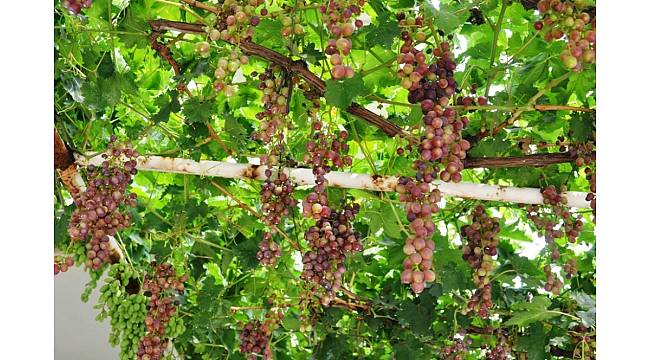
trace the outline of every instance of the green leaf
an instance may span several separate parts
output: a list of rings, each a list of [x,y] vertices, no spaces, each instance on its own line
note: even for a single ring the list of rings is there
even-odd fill
[[[416,304],[413,302],[409,302],[404,304],[398,314],[399,322],[410,327],[414,333],[422,335],[428,334],[433,320],[433,316],[434,304]]]
[[[501,226],[499,233],[499,237],[517,241],[520,242],[532,242],[532,237],[527,234],[522,230],[517,228],[518,222],[516,222],[509,225]]]
[[[322,360],[336,360],[340,359],[349,358],[350,352],[349,346],[345,336],[343,336],[332,334],[328,334],[318,348],[318,351],[314,355],[315,359]]]
[[[119,101],[121,96],[120,81],[114,76],[107,78],[98,78],[95,82],[87,81],[83,84],[81,89],[84,99],[84,103],[90,107],[98,110],[102,110],[106,107],[116,105]]]
[[[443,292],[447,293],[458,289],[463,290],[468,288],[471,277],[471,270],[465,261],[463,260],[461,251],[456,249],[452,249],[440,246],[437,243],[437,248],[434,254],[434,261],[436,273],[438,277],[436,281],[442,284]]]
[[[581,319],[584,326],[590,327],[595,326],[596,316],[596,300],[594,296],[587,294],[583,292],[572,293],[571,297],[577,302],[579,307],[583,309],[583,311],[577,311],[576,313]]]
[[[531,87],[538,81],[545,78],[548,74],[548,55],[545,53],[540,53],[535,56],[527,60],[524,66],[523,66],[516,71],[516,78],[520,80],[518,82],[522,85],[527,87]]]
[[[213,100],[202,101],[195,97],[193,97],[188,99],[183,103],[182,108],[182,112],[188,124],[199,123],[204,123],[210,120],[212,115],[215,111],[215,104]]]
[[[118,29],[120,32],[119,37],[127,49],[137,45],[139,47],[148,46],[147,36],[150,29],[148,22],[152,17],[148,16],[148,12],[145,8],[146,5],[134,2],[125,10],[126,14],[123,20],[119,24]],[[98,3],[102,3],[100,0]]]
[[[590,114],[583,114],[572,117],[570,123],[570,129],[573,133],[573,138],[580,142],[585,142],[593,138],[592,133],[595,129],[593,120]]]
[[[65,207],[65,210],[60,212],[55,216],[54,231],[54,238],[55,248],[62,249],[64,245],[69,241],[68,229],[68,225],[72,211],[72,207]]]
[[[517,342],[514,348],[518,351],[526,353],[528,360],[545,360],[545,350],[546,338],[543,326],[541,323],[536,323],[529,327],[528,334],[517,338]]]
[[[178,98],[178,93],[175,89],[168,94],[170,95],[164,94],[156,98],[156,103],[160,106],[160,110],[152,116],[152,120],[157,123],[160,122],[167,122],[169,119],[171,113],[175,113],[180,111],[181,107]]]
[[[512,309],[515,311],[510,319],[503,324],[506,326],[520,326],[522,327],[532,323],[549,319],[561,315],[557,312],[552,312],[547,309],[551,305],[551,301],[547,298],[543,296],[535,296],[531,303],[524,302],[513,304]]]
[[[325,93],[325,97],[328,103],[341,109],[346,109],[353,101],[358,96],[368,95],[370,91],[365,85],[362,77],[358,74],[352,78],[341,81],[329,80],[326,82],[327,88]]]
[[[258,25],[254,28],[253,37],[253,41],[258,44],[264,45],[271,48],[275,48],[282,47],[284,40],[281,34],[282,26],[279,20],[275,19],[263,18]]]
[[[463,23],[467,17],[468,10],[466,9],[459,14],[455,14],[460,8],[443,3],[440,4],[440,9],[435,8],[430,0],[425,0],[425,10],[428,15],[433,16],[435,26],[447,34],[450,33]]]
[[[377,45],[390,48],[395,38],[399,37],[400,31],[397,21],[392,13],[385,12],[378,15],[376,20],[376,24],[373,24],[367,27],[366,40],[366,45],[368,48],[372,48]]]
[[[107,52],[106,51],[103,55],[102,60],[99,65],[97,70],[98,74],[101,78],[108,78],[112,77],[115,71],[115,66],[113,62],[111,54]]]

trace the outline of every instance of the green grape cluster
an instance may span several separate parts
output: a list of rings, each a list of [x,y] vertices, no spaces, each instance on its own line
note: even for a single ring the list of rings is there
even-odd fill
[[[139,293],[129,294],[127,287],[130,281],[136,278],[135,273],[122,262],[111,266],[104,285],[100,288],[100,297],[96,308],[102,309],[96,319],[101,322],[109,316],[111,320],[111,332],[109,336],[109,343],[113,346],[120,345],[120,359],[134,359],[137,355],[138,346],[141,338],[145,335],[146,330],[145,323],[145,318],[147,314],[147,297]]]
[[[170,319],[168,324],[166,328],[167,332],[167,335],[170,339],[179,337],[181,335],[186,331],[186,328],[184,322],[179,313],[175,313]]]
[[[81,295],[81,300],[85,303],[87,303],[92,292],[94,290],[97,288],[98,282],[105,270],[105,268],[101,268],[97,270],[92,270],[91,268],[87,268],[90,277],[90,281],[86,284],[84,290]],[[84,251],[85,253],[85,246]]]

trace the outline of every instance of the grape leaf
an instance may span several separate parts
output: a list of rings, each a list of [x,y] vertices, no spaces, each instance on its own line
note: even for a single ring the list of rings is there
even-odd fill
[[[359,96],[367,95],[370,91],[365,85],[362,77],[358,74],[351,78],[340,81],[330,80],[326,81],[327,89],[325,93],[325,97],[328,103],[341,109],[347,108],[353,101],[353,99]]]
[[[440,3],[440,10],[434,7],[431,1],[427,0],[424,2],[426,14],[433,16],[436,27],[446,33],[450,33],[463,23],[468,11],[466,8],[457,15],[458,8],[444,3]]]
[[[366,38],[366,47],[371,48],[377,45],[385,47],[390,47],[392,44],[394,39],[399,36],[400,32],[397,21],[391,13],[384,12],[379,14],[376,20],[376,24],[373,24],[367,27]]]
[[[424,302],[417,304],[413,302],[409,302],[404,305],[398,313],[400,323],[410,326],[414,333],[424,335],[428,333],[433,320],[433,312],[434,308],[433,304],[423,304]]]
[[[576,313],[581,319],[584,325],[588,327],[595,326],[596,316],[596,302],[595,297],[587,294],[583,292],[578,292],[571,295],[573,299],[577,302],[579,307],[584,310],[578,311]]]
[[[156,98],[156,103],[160,106],[160,110],[151,117],[154,122],[167,122],[171,113],[179,112],[181,108],[178,98],[178,93],[176,90],[172,90],[169,95],[164,94]]]
[[[182,112],[188,124],[199,123],[204,123],[211,119],[211,116],[215,109],[214,103],[215,102],[211,100],[203,101],[195,97],[193,97],[186,100],[182,105]]]
[[[505,326],[525,326],[532,323],[549,319],[561,315],[557,312],[548,311],[548,307],[551,305],[551,301],[547,297],[537,296],[533,298],[532,302],[522,302],[511,305],[513,310],[514,310],[513,315],[509,320],[504,323]]]
[[[437,282],[441,283],[445,293],[458,289],[463,290],[468,288],[471,270],[465,261],[463,260],[460,252],[456,250],[439,246],[438,244],[434,255],[434,260],[437,277],[438,277]]]
[[[528,360],[545,360],[545,350],[546,338],[543,326],[541,323],[536,323],[530,326],[528,334],[517,338],[517,342],[515,346],[516,350],[526,353]]]

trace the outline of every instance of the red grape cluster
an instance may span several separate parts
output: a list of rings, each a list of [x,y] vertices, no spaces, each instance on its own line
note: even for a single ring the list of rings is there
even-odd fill
[[[596,26],[595,17],[592,19],[588,13],[582,12],[578,6],[570,1],[552,0],[540,0],[538,3],[538,9],[543,16],[543,20],[535,22],[534,26],[536,30],[545,30],[544,39],[549,42],[558,39],[567,38],[568,42],[567,47],[560,55],[560,59],[567,68],[579,71],[582,69],[583,65],[595,62],[596,52]]]
[[[256,257],[260,263],[264,266],[272,266],[276,264],[277,260],[281,255],[281,249],[279,245],[272,240],[273,233],[269,232],[265,232],[263,236],[263,240],[258,244],[259,250],[256,255]]]
[[[247,0],[243,5],[241,1],[233,0],[226,0],[218,7],[222,10],[217,16],[215,28],[209,31],[209,37],[213,42],[221,39],[228,42],[238,43],[244,40],[251,38],[253,34],[253,27],[257,26],[260,21],[260,17],[257,13],[257,7],[264,5],[265,0]],[[263,15],[265,9],[262,9],[261,15]]]
[[[321,285],[329,294],[338,291],[341,285],[342,277],[346,270],[344,264],[347,254],[354,253],[362,250],[361,233],[353,229],[352,223],[360,208],[359,204],[347,204],[340,212],[332,211],[328,217],[319,219],[314,226],[310,227],[304,235],[311,249],[302,256],[303,268],[301,278]]]
[[[416,171],[416,179],[429,183],[439,176],[442,181],[461,182],[461,172],[464,166],[462,161],[470,147],[470,143],[462,138],[461,132],[468,125],[469,120],[466,116],[458,117],[456,111],[448,106],[451,98],[457,91],[457,85],[452,75],[456,65],[451,52],[449,43],[445,42],[433,50],[434,62],[428,65],[424,51],[417,49],[414,41],[409,31],[403,31],[401,37],[403,41],[397,60],[401,67],[398,71],[398,76],[402,77],[401,86],[409,90],[408,101],[413,104],[419,103],[423,113],[424,130],[420,137],[420,142],[418,149],[420,156],[413,166]]]
[[[509,343],[508,338],[501,331],[497,335],[497,344],[487,352],[486,357],[487,360],[507,360],[511,358],[511,347]]]
[[[253,138],[261,141],[265,144],[275,141],[282,143],[284,136],[283,131],[290,126],[290,122],[287,116],[289,96],[289,88],[286,76],[276,76],[280,69],[276,67],[271,67],[258,76],[260,81],[258,87],[263,93],[262,99],[264,106],[264,110],[256,114],[256,118],[260,121],[259,130],[253,134]]]
[[[441,199],[441,194],[438,189],[430,190],[429,184],[422,182],[417,182],[407,177],[400,177],[395,190],[399,193],[400,201],[404,203],[407,214],[407,219],[410,223],[409,228],[411,234],[406,241],[403,250],[406,257],[403,263],[404,269],[401,274],[402,283],[409,284],[414,293],[419,294],[424,290],[426,283],[433,282],[436,278],[433,266],[433,253],[435,245],[432,239],[436,226],[432,220],[432,214],[439,211],[438,203]]]
[[[550,210],[548,210],[536,205],[529,205],[527,208],[527,218],[532,221],[536,228],[540,230],[540,236],[544,236],[549,245],[554,244],[554,239],[560,238],[565,235],[570,243],[575,243],[577,238],[582,230],[584,225],[581,214],[574,218],[566,207],[567,199],[561,194],[567,189],[563,186],[558,190],[555,186],[551,185],[541,190],[545,205],[550,205]],[[557,218],[562,219],[562,225],[559,230],[555,228],[558,223]]]
[[[468,308],[476,313],[482,318],[488,318],[489,314],[489,310],[492,306],[492,301],[491,286],[489,276],[494,267],[493,262],[493,257],[497,255],[497,249],[499,242],[498,236],[499,232],[499,219],[488,216],[483,206],[479,205],[473,211],[471,224],[463,226],[461,230],[462,235],[467,239],[467,244],[463,248],[463,258],[474,271],[473,279],[477,290],[472,296],[468,304]]]
[[[594,219],[594,223],[596,219],[595,217],[596,213],[596,172],[589,167],[586,167],[585,171],[587,178],[590,184],[590,190],[587,194],[585,200],[590,202],[591,209],[594,216],[593,221]]]
[[[137,206],[136,194],[132,193],[128,194],[127,189],[137,171],[136,166],[139,153],[129,148],[119,148],[115,143],[115,136],[111,136],[108,153],[101,156],[105,159],[100,166],[89,165],[87,169],[87,188],[83,193],[76,188],[72,188],[72,194],[76,208],[73,213],[68,228],[68,232],[73,241],[86,241],[87,257],[86,263],[87,267],[97,270],[105,263],[109,262],[110,252],[109,236],[114,236],[118,231],[131,226],[131,216],[123,209],[128,206],[133,207]]]
[[[563,283],[561,279],[557,277],[557,275],[552,272],[550,264],[544,267],[544,272],[546,277],[546,281],[544,287],[545,290],[551,292],[556,295],[559,295],[563,287]]]
[[[569,279],[577,275],[577,260],[574,258],[568,260],[566,264],[563,265],[563,269],[565,273],[566,278]]]
[[[65,257],[65,258],[61,256],[55,256],[54,259],[54,275],[56,275],[60,273],[61,272],[67,272],[67,271],[70,267],[74,266],[74,258],[71,256]]]
[[[471,342],[471,339],[467,339],[467,341],[455,338],[452,343],[446,346],[441,349],[441,355],[442,359],[447,360],[462,360],[466,358],[469,350],[468,346],[468,342]]]
[[[343,64],[343,58],[350,54],[352,44],[351,37],[355,30],[363,26],[363,22],[359,19],[353,18],[361,14],[361,9],[365,3],[365,0],[328,0],[325,4],[320,6],[320,11],[323,16],[323,20],[333,38],[329,39],[324,52],[331,57],[329,59],[332,66],[331,71],[331,75],[333,79],[338,80],[345,78],[350,78],[354,76],[354,71],[352,67]]]
[[[488,106],[488,99],[484,96],[477,96],[478,83],[472,83],[470,89],[470,95],[466,96],[458,96],[456,102],[457,104],[465,106]]]
[[[184,283],[187,279],[187,275],[178,277],[174,268],[171,264],[167,263],[157,264],[152,261],[153,275],[146,274],[143,284],[143,289],[145,293],[149,298],[147,315],[145,319],[146,333],[140,342],[137,353],[137,360],[158,360],[162,359],[169,344],[170,339],[179,335],[182,331],[183,325],[172,323],[173,317],[177,310],[173,292],[180,294],[184,293]]]
[[[62,2],[62,6],[72,14],[74,15],[78,15],[81,11],[82,8],[89,9],[92,5],[92,0],[63,0]]]
[[[477,105],[480,106],[484,106],[488,105],[488,100],[485,96],[480,96],[476,98],[469,96],[466,96],[462,97],[458,97],[457,102],[457,103],[461,104],[465,106],[473,106]]]
[[[256,358],[256,354],[262,354],[263,359],[267,360],[273,357],[269,341],[272,331],[271,327],[267,324],[263,323],[258,320],[251,320],[245,325],[240,334],[240,352],[244,354],[248,354],[247,359],[252,360]]]
[[[352,164],[352,158],[347,153],[349,149],[347,142],[349,136],[348,132],[344,130],[336,131],[328,131],[323,128],[323,124],[317,116],[318,105],[316,101],[313,109],[310,109],[310,115],[312,119],[312,135],[306,146],[308,152],[304,156],[303,161],[308,164],[312,165],[316,185],[313,191],[302,201],[303,215],[307,217],[312,217],[317,220],[324,218],[328,218],[332,212],[329,206],[326,192],[327,182],[325,175],[334,169],[339,169]]]
[[[586,177],[590,184],[590,190],[587,195],[585,200],[590,202],[591,209],[595,217],[596,205],[596,186],[595,163],[594,143],[590,142],[586,143],[581,143],[570,146],[568,150],[570,155],[576,158],[575,162],[576,166],[581,167],[586,166],[585,171]]]
[[[270,226],[275,225],[279,225],[284,217],[288,216],[291,212],[291,208],[297,205],[297,201],[292,196],[296,184],[281,170],[273,181],[272,177],[272,173],[271,169],[266,169],[264,174],[268,177],[263,184],[261,190],[262,210],[264,214],[264,220],[266,224]]]

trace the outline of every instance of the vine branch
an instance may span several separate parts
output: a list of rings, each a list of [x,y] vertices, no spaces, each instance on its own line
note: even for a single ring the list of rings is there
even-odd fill
[[[309,70],[307,64],[301,60],[293,60],[275,51],[250,41],[244,41],[237,44],[243,52],[250,56],[259,57],[279,66],[292,73],[297,75],[310,85],[318,96],[324,96],[326,89],[325,81]],[[163,20],[153,20],[149,22],[153,30],[150,40],[151,46],[173,67],[178,65],[174,60],[170,61],[169,49],[156,41],[157,37],[164,31],[170,30],[194,34],[205,34],[204,25],[196,23],[188,23]],[[410,134],[391,122],[376,114],[356,103],[352,103],[346,110],[350,114],[358,117],[381,129],[385,134],[391,137],[398,135],[407,139],[412,142],[416,139]]]

